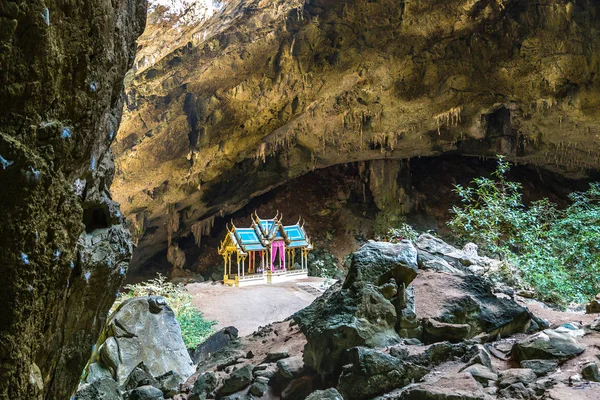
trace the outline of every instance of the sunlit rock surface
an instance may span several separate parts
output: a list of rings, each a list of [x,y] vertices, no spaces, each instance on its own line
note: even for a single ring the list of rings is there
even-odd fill
[[[101,0],[41,1],[6,0],[0,3],[0,250],[0,399],[68,399],[74,391],[125,274],[132,250],[132,241],[117,203],[113,201],[108,190],[114,174],[113,158],[109,146],[116,136],[123,105],[123,77],[134,61],[136,37],[143,31],[146,10],[144,0],[120,1]]]
[[[600,167],[599,25],[600,5],[593,2],[502,0],[357,1],[266,1],[234,0],[221,3],[197,2],[205,12],[193,10],[200,17],[186,21],[154,11],[149,18],[149,26],[142,38],[135,72],[128,77],[126,111],[116,144],[117,173],[113,189],[135,231],[139,246],[134,261],[135,269],[156,252],[167,248],[167,220],[177,213],[180,223],[173,239],[210,224],[214,215],[226,215],[242,207],[249,199],[316,168],[353,161],[457,153],[471,155],[505,154],[513,161],[530,163],[574,176],[584,176],[587,169]]]

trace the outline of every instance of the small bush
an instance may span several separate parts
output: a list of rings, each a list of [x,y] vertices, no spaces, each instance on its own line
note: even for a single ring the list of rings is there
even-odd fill
[[[467,188],[457,185],[455,189],[462,201],[462,207],[453,207],[454,216],[448,224],[460,242],[476,242],[484,253],[505,259],[516,267],[524,284],[533,287],[539,298],[561,304],[573,301],[582,302],[587,301],[600,291],[600,183],[592,183],[588,191],[581,193],[577,192],[570,195],[573,204],[561,211],[547,199],[534,202],[528,208],[522,203],[521,184],[507,180],[505,176],[511,165],[499,156],[498,167],[491,178],[480,177],[473,180],[472,187]]]
[[[213,327],[217,321],[205,320],[200,312],[193,306],[191,295],[182,284],[176,285],[168,281],[165,276],[158,274],[157,278],[137,284],[125,285],[125,292],[119,296],[112,308],[111,313],[124,301],[131,298],[154,295],[163,296],[166,300],[168,304],[173,310],[180,326],[183,340],[187,348],[191,349],[195,348],[214,332]]]
[[[386,241],[392,243],[398,243],[403,240],[407,240],[414,241],[418,238],[419,234],[413,227],[406,223],[402,223],[396,228],[389,228],[386,234],[382,237],[376,238],[379,240]]]

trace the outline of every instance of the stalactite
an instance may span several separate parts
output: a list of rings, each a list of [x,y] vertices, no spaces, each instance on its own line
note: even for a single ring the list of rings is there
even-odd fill
[[[191,226],[191,231],[195,239],[195,243],[199,248],[201,244],[201,239],[202,235],[210,235],[212,229],[214,226],[215,215],[200,221],[195,224]]]
[[[168,208],[169,210],[168,218],[167,223],[167,227],[168,243],[171,243],[173,234],[179,230],[180,222],[180,217],[178,212],[174,211],[174,205],[170,204]]]
[[[463,110],[463,106],[457,106],[459,107],[454,107],[446,111],[435,116],[434,117],[437,125],[438,135],[442,134],[440,131],[442,126],[450,127],[453,126],[457,126],[461,122],[461,118]]]

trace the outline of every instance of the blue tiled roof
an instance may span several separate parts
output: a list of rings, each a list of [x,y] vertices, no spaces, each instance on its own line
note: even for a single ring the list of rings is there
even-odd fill
[[[240,244],[243,246],[252,245],[261,245],[262,246],[260,241],[254,229],[250,228],[237,228],[236,233],[240,240]]]
[[[294,225],[292,226],[286,226],[285,225],[284,230],[287,236],[290,241],[305,240],[306,238],[304,233],[300,227],[299,225]]]

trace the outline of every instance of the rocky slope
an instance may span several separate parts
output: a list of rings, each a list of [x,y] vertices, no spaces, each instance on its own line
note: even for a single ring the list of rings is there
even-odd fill
[[[391,399],[404,400],[484,400],[503,399],[542,400],[597,399],[600,392],[598,361],[600,354],[600,317],[540,309],[541,303],[526,303],[523,298],[502,293],[485,277],[484,270],[497,267],[498,261],[476,256],[475,252],[459,250],[429,235],[422,235],[415,243],[405,242],[397,244],[370,242],[354,253],[347,278],[329,289],[323,296],[288,320],[267,326],[248,336],[237,339],[237,330],[231,326],[219,331],[196,349],[193,358],[198,370],[182,387],[166,387],[149,372],[133,372],[125,385],[114,385],[115,393],[106,400],[170,398],[180,400],[224,399],[343,400]],[[97,381],[85,389],[102,388],[102,381]],[[544,317],[535,316],[530,309]]]
[[[113,156],[109,148],[119,126],[123,103],[123,77],[134,61],[136,39],[144,29],[146,9],[145,0],[118,2],[108,0],[40,1],[7,0],[0,3],[0,189],[0,273],[0,360],[0,399],[66,399],[73,393],[125,273],[132,250],[131,236],[124,227],[121,212],[108,191],[114,172]]]
[[[437,0],[405,2],[356,0],[344,2],[327,0],[285,1],[234,0],[216,4],[203,0],[207,11],[191,21],[162,17],[158,8],[149,22],[135,72],[128,79],[125,117],[115,147],[118,171],[113,187],[135,231],[139,246],[134,262],[136,267],[165,247],[171,246],[171,260],[182,259],[172,239],[193,233],[197,238],[210,231],[213,216],[230,214],[258,195],[313,169],[353,161],[458,153],[468,155],[506,154],[510,159],[578,176],[600,166],[599,81],[598,74],[600,39],[597,23],[600,13],[598,3],[561,0]],[[371,173],[383,189],[378,204],[385,208],[391,197],[402,197],[401,188],[388,187],[401,172],[394,163],[376,162]]]

